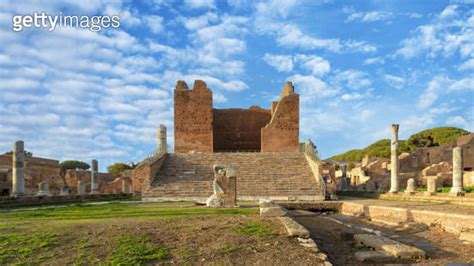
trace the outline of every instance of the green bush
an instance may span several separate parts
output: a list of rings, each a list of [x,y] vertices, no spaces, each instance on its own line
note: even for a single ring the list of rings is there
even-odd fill
[[[132,165],[127,164],[120,162],[118,162],[111,165],[108,167],[107,168],[109,174],[113,177],[115,177],[119,175],[122,171],[127,170],[133,169],[135,165],[132,162]]]

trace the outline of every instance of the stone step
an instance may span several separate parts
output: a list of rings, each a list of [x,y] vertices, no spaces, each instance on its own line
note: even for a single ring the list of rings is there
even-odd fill
[[[353,236],[356,243],[361,244],[365,246],[373,248],[379,251],[383,251],[397,258],[405,259],[420,258],[425,258],[425,252],[418,248],[404,244],[386,237],[376,235],[368,234],[357,234]]]

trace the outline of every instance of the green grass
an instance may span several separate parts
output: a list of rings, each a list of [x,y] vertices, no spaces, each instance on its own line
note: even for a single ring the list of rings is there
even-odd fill
[[[167,249],[156,244],[152,243],[150,238],[146,237],[126,236],[122,236],[115,241],[116,245],[112,253],[108,258],[108,261],[113,265],[141,265],[145,263],[155,262],[164,260],[170,255]]]
[[[41,258],[36,258],[36,255],[41,252],[42,253],[46,252],[52,248],[53,246],[57,245],[57,235],[53,233],[47,232],[37,232],[35,233],[10,233],[6,234],[2,233],[0,236],[0,264],[3,264],[7,262],[12,260],[19,259],[23,261],[27,261],[31,259],[37,260],[46,259],[47,257],[43,255]]]
[[[112,219],[124,217],[154,217],[169,218],[181,216],[200,215],[214,215],[237,214],[247,215],[252,214],[256,214],[258,210],[255,208],[231,208],[227,209],[211,208],[180,208],[176,207],[164,208],[159,208],[160,204],[154,203],[109,203],[111,204],[89,205],[79,205],[64,207],[53,208],[33,210],[5,210],[0,213],[0,221],[44,220],[79,220],[102,219]]]
[[[223,246],[217,251],[218,256],[219,255],[223,255],[232,253],[241,249],[241,247],[235,244],[227,244]]]
[[[274,232],[272,227],[262,222],[249,222],[237,227],[232,227],[231,230],[232,231],[240,235],[247,236],[253,236],[257,238],[262,238],[273,234]]]

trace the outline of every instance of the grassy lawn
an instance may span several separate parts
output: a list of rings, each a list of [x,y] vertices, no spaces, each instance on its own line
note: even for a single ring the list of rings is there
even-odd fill
[[[210,262],[220,264],[244,264],[249,260],[258,263],[271,263],[275,258],[282,257],[279,261],[285,264],[291,264],[302,258],[306,261],[315,261],[311,254],[302,251],[293,240],[286,237],[281,225],[275,220],[259,218],[257,208],[239,208],[219,209],[193,206],[188,203],[116,203],[105,204],[82,204],[70,206],[52,206],[36,209],[8,209],[0,210],[0,265],[10,264],[77,264],[136,265],[164,263],[192,264]],[[295,249],[294,255],[285,255],[284,251]]]

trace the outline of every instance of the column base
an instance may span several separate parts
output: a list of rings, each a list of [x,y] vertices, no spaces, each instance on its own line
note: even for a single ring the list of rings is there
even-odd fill
[[[459,197],[461,196],[465,196],[465,192],[463,191],[452,191],[448,194],[451,196]]]
[[[405,195],[414,195],[417,193],[414,191],[405,191],[405,193],[404,191]]]
[[[435,196],[436,194],[436,192],[425,192],[424,195],[427,196]]]
[[[394,195],[396,195],[400,192],[396,191],[389,191],[388,193]]]

